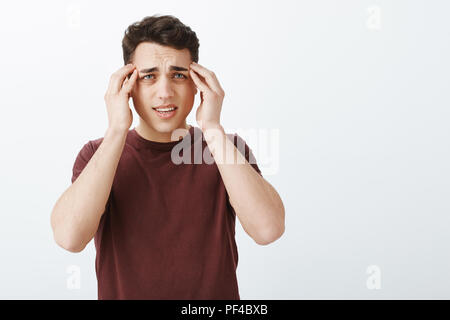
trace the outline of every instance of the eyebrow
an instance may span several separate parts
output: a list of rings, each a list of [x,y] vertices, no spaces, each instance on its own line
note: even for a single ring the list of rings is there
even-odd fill
[[[159,72],[159,68],[157,67],[153,67],[151,68],[142,69],[138,72],[145,74],[146,73],[156,72]],[[173,65],[169,67],[169,70],[174,71],[187,71],[189,70],[183,67],[177,66],[173,66]]]

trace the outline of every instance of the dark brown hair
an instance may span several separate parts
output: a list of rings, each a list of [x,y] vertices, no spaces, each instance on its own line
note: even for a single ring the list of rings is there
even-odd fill
[[[198,57],[199,41],[194,31],[192,31],[190,27],[185,25],[177,18],[171,15],[152,15],[144,18],[140,21],[133,23],[126,30],[122,42],[123,55],[124,63],[127,64],[132,60],[135,49],[142,42],[151,42],[181,50],[187,48],[190,53],[192,61],[199,63],[198,62]]]

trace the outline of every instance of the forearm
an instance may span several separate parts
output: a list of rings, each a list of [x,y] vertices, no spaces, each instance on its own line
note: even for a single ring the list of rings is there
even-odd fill
[[[94,236],[99,224],[100,219],[105,210],[105,208],[111,189],[115,174],[125,142],[127,132],[123,130],[118,130],[108,129],[102,142],[79,176],[74,182],[60,197],[53,208],[51,216],[51,223],[54,234],[55,241],[61,246],[70,251],[76,252],[81,251]]]
[[[208,133],[209,130],[205,130],[205,138],[217,165],[228,194],[232,205],[245,231],[259,244],[267,244],[274,241],[282,235],[284,231],[285,211],[281,198],[275,189],[246,161],[245,157],[235,146],[231,140],[227,138],[225,133],[222,127],[216,127]]]

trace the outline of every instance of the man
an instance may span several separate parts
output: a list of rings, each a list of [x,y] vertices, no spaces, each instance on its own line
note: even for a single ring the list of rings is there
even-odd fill
[[[86,143],[77,156],[73,170],[72,184],[59,198],[52,211],[51,222],[55,240],[61,247],[72,252],[81,252],[93,237],[96,249],[96,269],[99,299],[240,299],[236,275],[238,255],[235,239],[235,216],[237,215],[245,231],[261,246],[277,240],[284,232],[284,206],[277,192],[262,176],[250,149],[239,136],[226,134],[220,123],[220,115],[224,93],[214,73],[197,63],[199,43],[195,33],[173,16],[151,16],[129,26],[122,42],[125,65],[112,75],[105,97],[109,124],[104,137]],[[186,118],[192,109],[195,95],[200,90],[201,103],[196,112],[197,127],[186,125]],[[130,131],[132,113],[128,103],[130,96],[140,120],[139,125]],[[201,155],[210,155],[213,161],[194,161],[199,146]],[[173,151],[183,143],[182,156]],[[173,139],[174,131],[181,140]],[[190,160],[179,162],[180,157]],[[235,161],[229,161],[230,153]]]

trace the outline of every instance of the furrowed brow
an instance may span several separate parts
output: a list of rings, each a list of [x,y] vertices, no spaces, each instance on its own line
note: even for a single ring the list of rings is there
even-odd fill
[[[148,73],[155,72],[159,72],[159,68],[157,67],[151,67],[153,68],[149,68],[141,69],[139,72],[143,74]],[[171,66],[169,67],[170,71],[188,71],[188,69],[183,67],[177,66]]]

